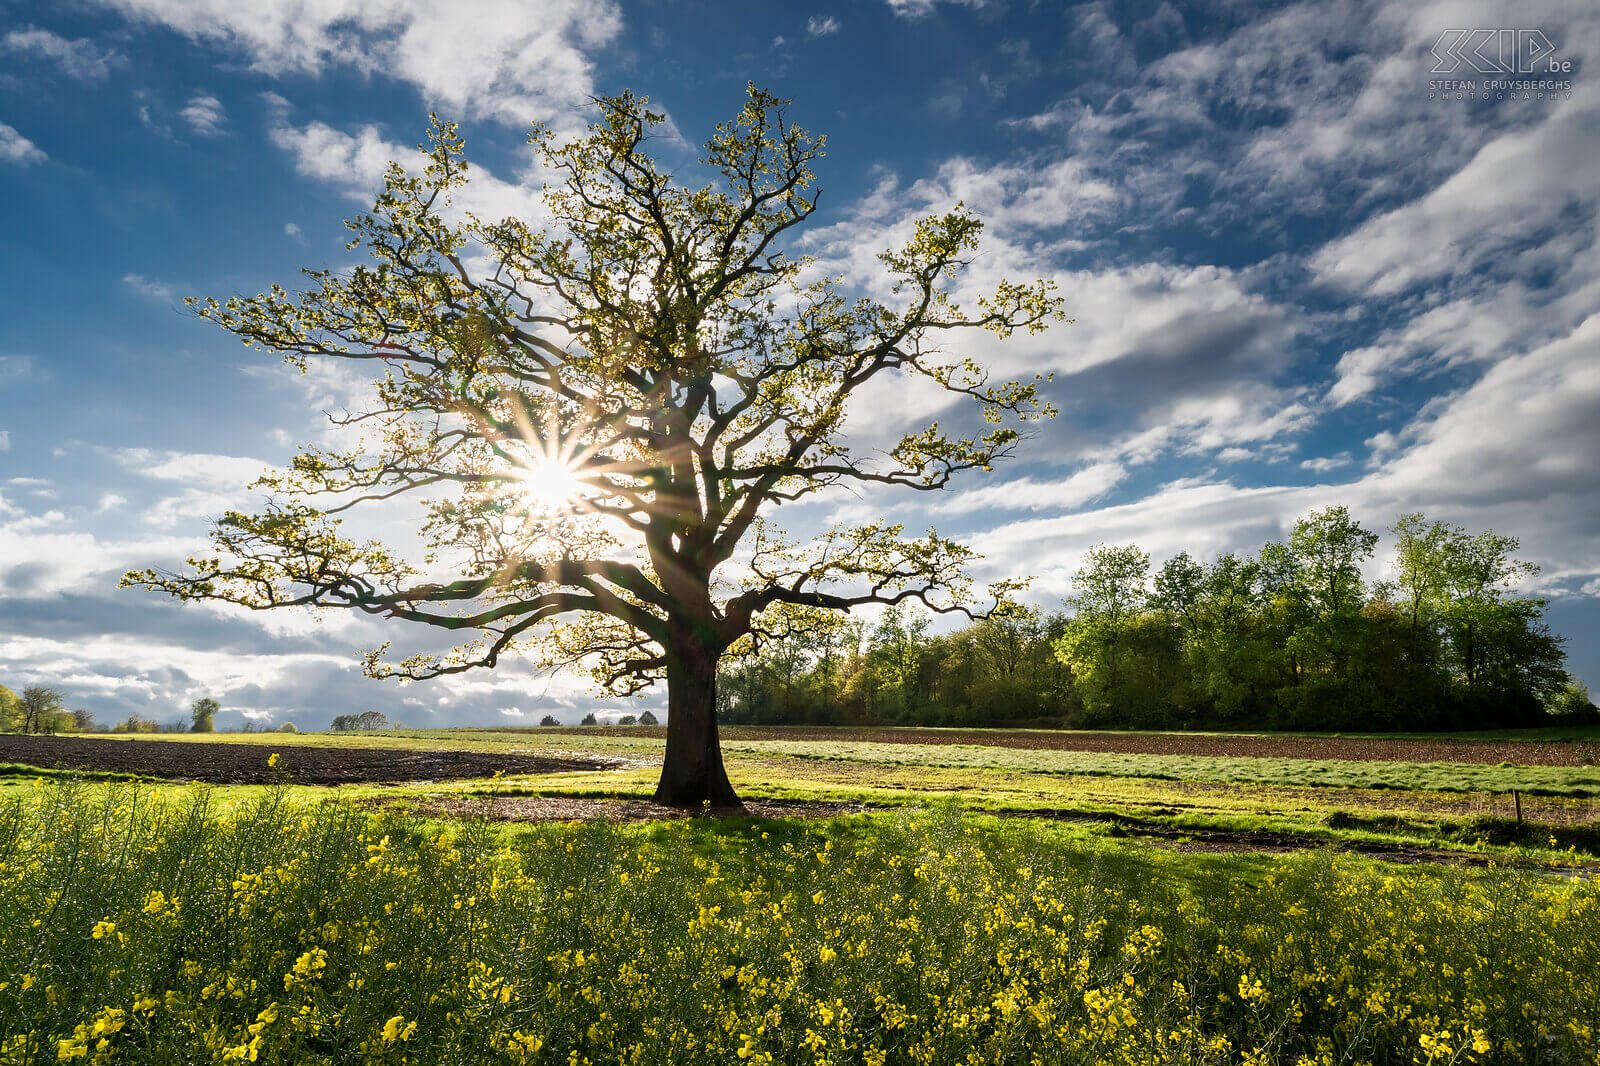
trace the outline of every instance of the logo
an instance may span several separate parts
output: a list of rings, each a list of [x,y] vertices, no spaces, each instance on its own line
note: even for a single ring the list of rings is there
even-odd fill
[[[1473,73],[1485,75],[1508,74],[1572,74],[1572,61],[1556,58],[1556,50],[1542,30],[1532,29],[1478,28],[1474,29],[1447,29],[1440,34],[1430,51],[1435,61],[1431,74]]]

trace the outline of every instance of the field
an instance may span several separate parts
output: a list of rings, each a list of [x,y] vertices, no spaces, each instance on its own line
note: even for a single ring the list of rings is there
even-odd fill
[[[687,818],[648,803],[662,741],[650,729],[0,739],[0,1061],[727,1063],[1592,1063],[1600,1056],[1600,809],[1596,735],[1376,738],[892,730],[727,730],[729,772],[750,801],[746,813]]]

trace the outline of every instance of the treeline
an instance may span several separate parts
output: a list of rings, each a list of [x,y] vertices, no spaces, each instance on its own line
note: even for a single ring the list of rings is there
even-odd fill
[[[0,732],[18,732],[51,734],[59,732],[77,732],[92,731],[100,728],[91,714],[85,711],[68,709],[64,705],[64,697],[58,690],[44,686],[28,686],[20,695],[0,684]]]
[[[192,702],[188,717],[161,721],[131,713],[124,719],[110,726],[99,723],[90,712],[66,708],[63,695],[59,690],[46,686],[28,686],[20,695],[0,684],[0,731],[41,734],[74,733],[152,734],[156,733],[215,732],[214,717],[222,709],[215,699],[204,697]],[[266,727],[247,719],[236,731],[248,733],[264,731]],[[295,731],[291,723],[286,723],[279,731]]]
[[[928,618],[902,606],[886,610],[875,627],[856,621],[773,639],[724,670],[719,682],[719,717],[728,723],[897,724],[1111,728],[1343,730],[1436,730],[1515,727],[1600,721],[1584,687],[1565,673],[1563,642],[1544,622],[1545,600],[1514,593],[1538,568],[1514,558],[1518,540],[1489,531],[1476,534],[1414,513],[1392,526],[1396,544],[1386,580],[1370,583],[1362,577],[1380,539],[1336,505],[1297,521],[1286,542],[1265,544],[1253,557],[1229,553],[1207,563],[1182,553],[1153,569],[1149,554],[1132,544],[1091,549],[1061,613],[1043,614],[1023,609],[936,635]]]

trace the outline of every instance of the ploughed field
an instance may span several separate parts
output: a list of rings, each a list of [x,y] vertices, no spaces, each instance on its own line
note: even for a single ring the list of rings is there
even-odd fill
[[[426,750],[403,748],[359,748],[283,745],[273,765],[268,766],[269,750],[258,743],[102,739],[0,734],[0,763],[20,763],[43,768],[163,778],[219,784],[266,784],[281,779],[301,785],[434,781],[513,774],[540,774],[607,769],[613,764],[605,760],[457,750]]]
[[[1190,733],[1144,733],[1015,731],[908,728],[790,727],[720,726],[719,733],[724,742],[778,741],[926,745],[969,745],[1045,751],[1076,751],[1105,753],[1355,761],[1440,762],[1493,765],[1505,762],[1533,766],[1576,766],[1600,764],[1600,742],[1359,737]],[[528,729],[529,733],[664,739],[665,726],[626,727],[579,727]],[[523,732],[497,727],[496,732]]]

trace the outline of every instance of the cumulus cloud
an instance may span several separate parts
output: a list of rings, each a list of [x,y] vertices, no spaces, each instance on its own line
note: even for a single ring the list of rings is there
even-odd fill
[[[807,21],[807,35],[811,38],[817,38],[836,34],[842,29],[838,19],[830,15],[813,15]]]
[[[612,0],[549,0],[534,5],[515,0],[464,0],[449,4],[410,0],[374,4],[351,0],[328,0],[291,4],[242,4],[221,0],[99,0],[133,20],[166,26],[193,39],[217,43],[242,55],[254,69],[273,76],[318,75],[333,67],[349,67],[367,76],[387,76],[413,85],[429,105],[462,117],[485,117],[517,123],[533,120],[571,122],[570,107],[584,102],[595,89],[591,53],[605,47],[621,31],[621,12]]]
[[[385,139],[376,126],[366,125],[351,133],[318,121],[296,126],[291,118],[293,107],[282,96],[264,93],[269,109],[269,137],[272,143],[291,157],[298,173],[338,189],[352,200],[368,204],[381,186],[388,164],[393,160],[416,172],[426,164],[415,145],[402,145]],[[547,215],[539,193],[543,178],[531,167],[514,181],[503,180],[482,166],[475,167],[469,183],[453,195],[453,209],[458,212],[470,211],[485,220],[516,216],[538,229]],[[300,228],[291,223],[284,231],[293,238],[301,235]]]
[[[48,158],[46,153],[10,125],[0,122],[0,160],[21,166],[27,166],[43,162]]]

